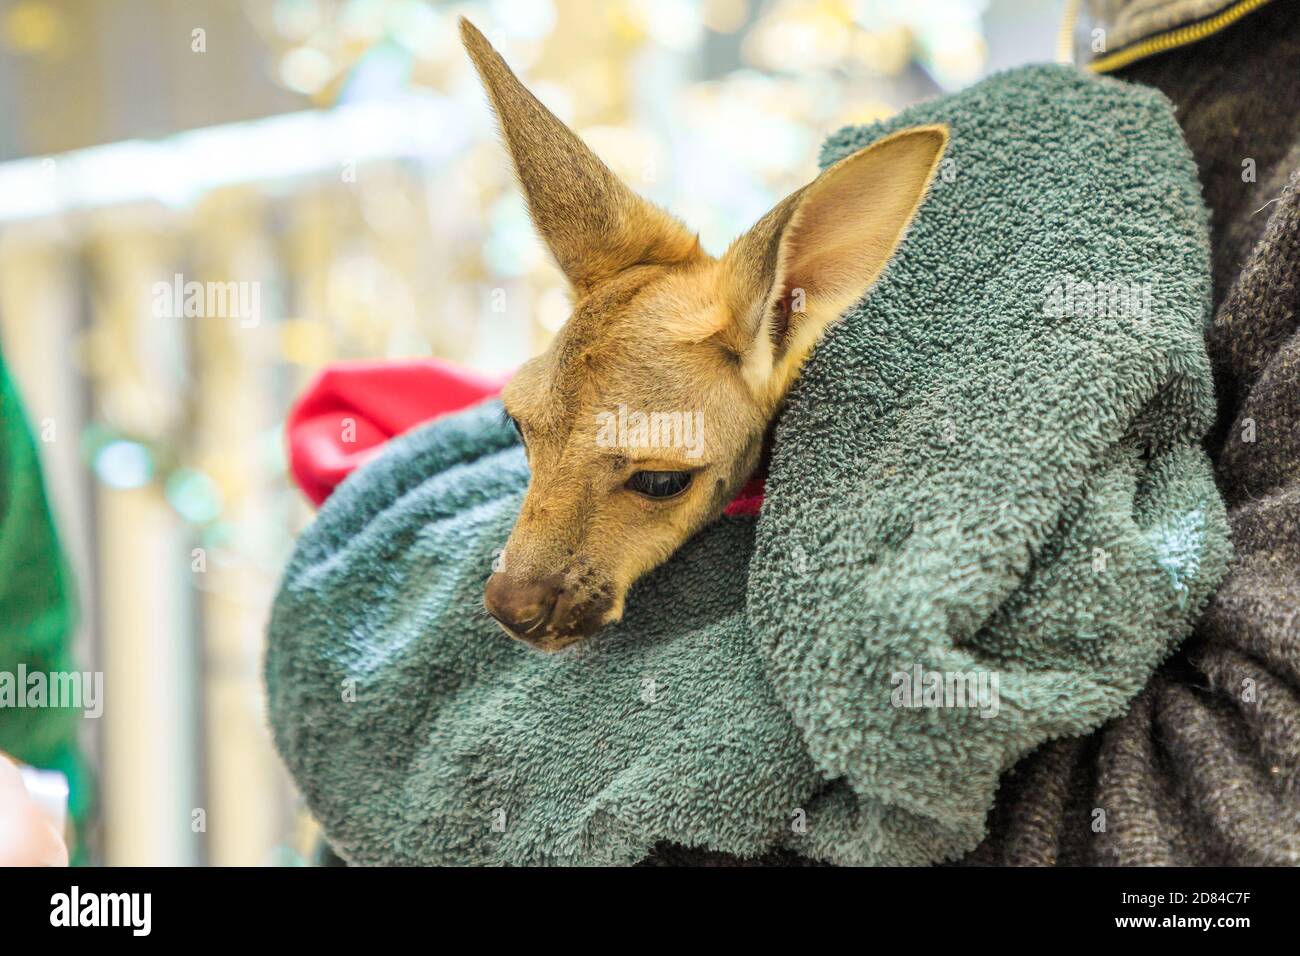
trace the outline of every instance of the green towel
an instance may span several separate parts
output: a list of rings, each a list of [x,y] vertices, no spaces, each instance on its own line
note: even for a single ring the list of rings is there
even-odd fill
[[[556,656],[539,654],[505,638],[482,609],[482,588],[516,515],[529,474],[523,454],[494,401],[407,434],[339,489],[301,539],[273,610],[266,663],[270,716],[278,747],[332,844],[355,863],[634,863],[661,840],[748,856],[779,846],[816,859],[853,864],[919,864],[955,858],[979,843],[1001,771],[1045,739],[1088,731],[1123,712],[1158,663],[1186,636],[1229,560],[1224,511],[1199,442],[1215,408],[1202,335],[1209,311],[1207,223],[1190,157],[1163,96],[1052,66],[1009,72],[876,125],[838,132],[824,148],[824,166],[900,127],[948,122],[953,140],[933,188],[884,278],[818,347],[779,420],[761,517],[717,520],[631,590],[623,622]],[[934,676],[955,692],[949,700],[900,696]],[[957,701],[958,675],[970,675],[983,699]]]
[[[47,503],[39,459],[17,390],[0,356],[0,670],[16,688],[21,666],[27,674],[67,673],[75,669],[70,647],[76,623],[75,590]],[[91,799],[89,780],[77,743],[84,711],[70,708],[0,706],[0,749],[21,761],[43,768],[60,770],[70,779],[69,813],[79,825],[85,822]],[[76,862],[84,862],[84,841],[75,847]]]

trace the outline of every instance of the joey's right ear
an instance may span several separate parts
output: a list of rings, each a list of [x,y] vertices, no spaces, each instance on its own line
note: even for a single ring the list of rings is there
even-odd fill
[[[467,19],[460,19],[462,40],[487,90],[527,201],[533,223],[559,266],[579,295],[632,265],[681,263],[704,256],[697,238],[675,218],[638,195],[619,180],[587,146],[524,87],[490,43]]]

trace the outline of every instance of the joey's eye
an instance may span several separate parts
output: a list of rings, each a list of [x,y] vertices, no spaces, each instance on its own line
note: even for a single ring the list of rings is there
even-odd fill
[[[628,489],[649,498],[658,499],[668,499],[681,494],[690,484],[692,477],[691,472],[669,471],[640,471],[633,474],[626,484]]]
[[[502,414],[504,419],[513,427],[522,442],[524,437],[520,424],[513,416],[503,410]]]

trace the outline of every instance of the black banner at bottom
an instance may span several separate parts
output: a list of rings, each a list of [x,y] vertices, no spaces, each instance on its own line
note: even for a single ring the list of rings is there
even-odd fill
[[[258,939],[373,943],[387,931],[476,932],[495,944],[514,931],[536,945],[539,933],[574,932],[590,939],[613,918],[669,945],[710,936],[733,942],[750,928],[762,934],[781,921],[857,933],[879,931],[938,942],[953,938],[976,940],[988,933],[1047,931],[1064,940],[1099,936],[1183,938],[1186,933],[1229,939],[1236,933],[1293,929],[1296,874],[1286,869],[1059,870],[941,868],[892,870],[846,869],[631,869],[622,871],[558,870],[382,870],[289,868],[285,869],[93,869],[0,871],[0,936],[8,944],[39,937],[52,942],[75,934],[80,942],[158,939],[176,942]]]

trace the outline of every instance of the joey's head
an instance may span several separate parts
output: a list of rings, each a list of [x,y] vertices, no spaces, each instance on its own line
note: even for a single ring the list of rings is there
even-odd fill
[[[480,32],[462,19],[462,39],[489,93],[536,228],[571,286],[572,314],[546,351],[523,366],[502,393],[504,404],[526,447],[532,477],[516,523],[485,593],[485,606],[509,634],[543,650],[556,650],[621,618],[628,589],[722,511],[758,465],[765,433],[804,361],[828,325],[866,293],[895,251],[934,174],[948,139],[944,126],[925,126],[896,133],[840,161],[776,206],[717,259],[703,251],[695,234],[624,185],[575,135],[526,90]]]

